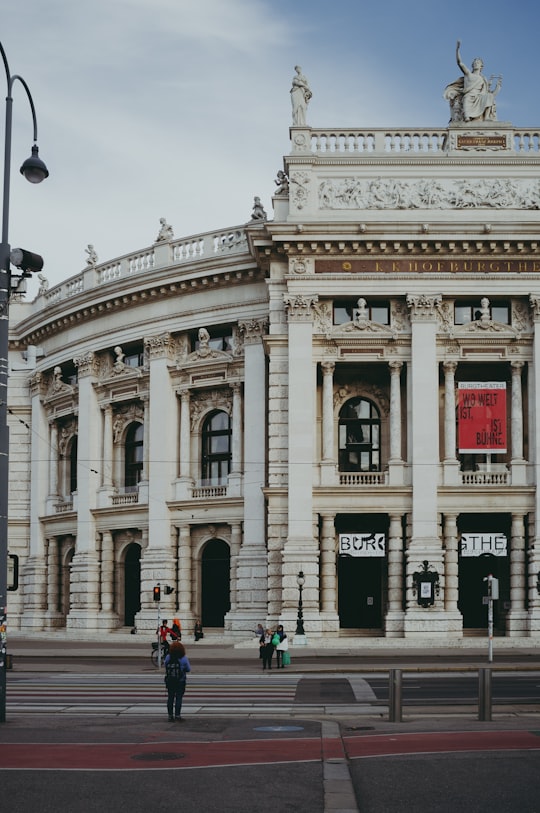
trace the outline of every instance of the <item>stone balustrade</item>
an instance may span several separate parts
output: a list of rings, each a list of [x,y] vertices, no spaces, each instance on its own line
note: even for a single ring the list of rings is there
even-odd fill
[[[35,308],[50,307],[88,291],[140,275],[150,273],[166,267],[192,263],[226,254],[230,255],[247,251],[247,237],[243,225],[227,229],[176,239],[131,253],[94,266],[89,266],[80,273],[53,287],[33,302]]]
[[[307,140],[311,151],[317,155],[342,154],[352,153],[356,157],[369,157],[379,154],[389,158],[393,154],[400,155],[404,153],[421,156],[437,154],[442,155],[447,151],[449,128],[403,128],[399,129],[371,128],[366,130],[344,129],[307,129]],[[500,130],[510,131],[510,142],[515,154],[540,153],[540,131],[523,128],[509,128],[505,123],[500,123]],[[491,125],[490,130],[499,131]]]

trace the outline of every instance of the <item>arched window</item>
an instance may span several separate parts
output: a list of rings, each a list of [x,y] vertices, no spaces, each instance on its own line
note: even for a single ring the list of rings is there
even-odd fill
[[[339,419],[339,470],[344,472],[349,471],[364,472],[381,471],[380,446],[380,413],[373,403],[358,396],[346,402],[341,409]]]
[[[138,423],[132,423],[129,427],[126,435],[125,446],[125,486],[126,490],[136,490],[137,486],[141,479],[143,467],[143,441],[144,429],[142,424]]]
[[[71,441],[69,452],[69,471],[68,475],[69,481],[69,493],[72,494],[77,491],[77,468],[78,446],[78,439],[77,435],[74,435]]]
[[[204,422],[202,432],[202,485],[217,485],[226,484],[231,462],[231,428],[229,415],[222,411],[217,411],[210,414]]]

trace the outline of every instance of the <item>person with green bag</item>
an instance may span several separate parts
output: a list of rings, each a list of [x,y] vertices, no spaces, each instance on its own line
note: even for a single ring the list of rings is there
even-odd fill
[[[286,665],[285,656],[286,654],[288,657],[288,661],[290,664],[290,657],[288,654],[288,641],[286,633],[284,631],[283,625],[278,625],[275,637],[279,639],[276,645],[276,652],[277,668],[282,668]]]

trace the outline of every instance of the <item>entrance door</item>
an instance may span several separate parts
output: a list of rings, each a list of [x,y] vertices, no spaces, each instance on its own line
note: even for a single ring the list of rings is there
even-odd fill
[[[124,564],[125,587],[124,598],[124,624],[127,626],[133,626],[135,622],[135,614],[141,610],[140,597],[140,560],[141,550],[139,544],[131,543],[127,549]]]
[[[500,580],[507,559],[489,554],[484,554],[477,557],[460,557],[459,566],[459,590],[458,607],[463,617],[463,627],[471,629],[487,629],[488,623],[488,605],[483,603],[483,597],[487,595],[487,582],[483,580],[490,574]],[[494,627],[498,626],[499,607],[500,601],[494,601]],[[499,583],[501,589],[504,584]]]
[[[225,614],[230,610],[230,553],[229,546],[222,540],[214,539],[209,541],[204,550],[202,558],[202,574],[201,618],[203,627],[224,627]]]
[[[341,628],[382,629],[382,568],[384,559],[380,558],[340,556],[338,560],[338,609]]]

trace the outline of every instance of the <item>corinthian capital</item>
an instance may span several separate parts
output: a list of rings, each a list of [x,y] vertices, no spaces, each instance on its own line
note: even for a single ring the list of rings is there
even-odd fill
[[[245,344],[252,344],[260,341],[262,337],[266,334],[268,326],[268,318],[262,318],[260,319],[253,319],[238,322],[238,332],[243,337]]]
[[[83,355],[73,359],[73,361],[78,370],[78,375],[80,378],[93,375],[97,376],[99,368],[98,358],[92,350]]]
[[[313,307],[318,301],[318,295],[284,295],[284,303],[288,316],[289,321],[304,322],[311,322],[314,316]]]
[[[432,321],[436,318],[438,310],[442,302],[442,295],[438,294],[434,295],[413,295],[409,294],[406,299],[407,305],[410,311],[411,321]]]

